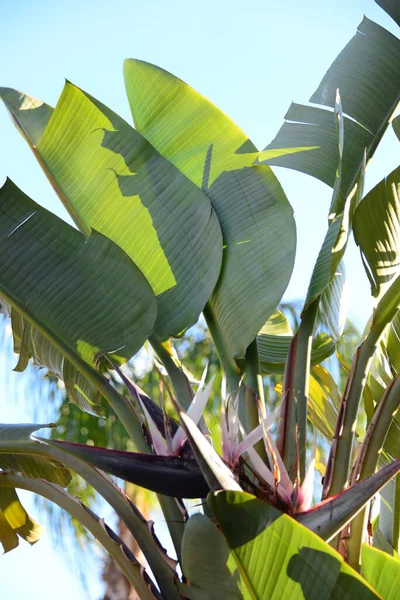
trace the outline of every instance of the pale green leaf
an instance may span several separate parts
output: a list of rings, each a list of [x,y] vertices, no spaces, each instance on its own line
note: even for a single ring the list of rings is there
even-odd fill
[[[285,316],[283,312],[277,309],[277,310],[273,312],[260,331],[259,334],[270,335],[293,335],[293,332],[289,322]]]
[[[384,600],[397,600],[400,584],[400,562],[384,552],[364,543],[362,547],[362,572],[364,577],[370,585],[374,587]]]
[[[263,333],[264,328],[257,337],[258,350],[262,369],[264,373],[271,373],[282,374],[284,371],[287,357],[293,337],[286,335],[272,335]],[[326,333],[320,333],[314,339],[312,344],[311,361],[312,366],[319,364],[334,353],[335,349],[335,343]]]
[[[158,311],[155,329],[159,336],[164,339],[177,334],[195,323],[214,287],[220,271],[222,252],[222,239],[218,222],[207,197],[149,144],[140,134],[108,108],[72,84],[67,82],[55,110],[33,149],[54,187],[80,229],[88,234],[92,227],[118,244],[139,267],[148,280],[157,298]],[[18,120],[22,109],[16,110],[10,99],[11,90],[2,98]],[[24,117],[25,136],[30,138],[34,120]]]
[[[153,65],[137,60],[126,60],[124,72],[128,97],[136,127],[160,152],[207,194],[218,216],[224,239],[223,267],[220,278],[209,303],[212,318],[216,323],[232,356],[243,356],[246,349],[278,304],[290,278],[293,266],[296,239],[295,226],[291,208],[280,185],[268,166],[251,167],[257,155],[257,149],[244,133],[222,112],[189,86],[171,74]]]
[[[354,233],[356,242],[360,249],[367,275],[370,281],[372,294],[378,301],[384,294],[400,273],[400,202],[399,198],[400,186],[400,168],[397,168],[369,192],[361,202],[355,212],[353,223]]]
[[[20,501],[16,491],[12,488],[2,488],[0,491],[0,512],[15,533],[20,537],[32,545],[39,540],[41,533],[41,527],[35,520],[31,518],[24,508]],[[0,534],[0,542],[1,540],[1,532]]]
[[[342,557],[313,533],[273,507],[246,493],[227,491],[208,496],[208,503],[224,534],[235,560],[240,580],[240,588],[244,598],[264,600],[280,600],[285,597],[294,600],[334,600],[353,600],[357,598],[370,599],[379,597],[367,583],[343,561]]]

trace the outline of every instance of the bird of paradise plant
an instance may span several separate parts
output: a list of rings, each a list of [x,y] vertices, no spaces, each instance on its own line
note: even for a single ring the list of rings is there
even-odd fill
[[[135,129],[93,97],[67,81],[56,108],[6,87],[0,90],[2,99],[76,225],[78,231],[37,205],[9,180],[0,191],[0,287],[2,310],[11,316],[15,352],[19,354],[17,370],[23,370],[30,359],[64,381],[70,400],[94,415],[105,400],[127,430],[137,451],[127,452],[32,436],[42,425],[2,425],[0,435],[0,539],[6,551],[18,545],[18,536],[35,543],[39,530],[20,503],[15,489],[27,489],[52,500],[80,521],[110,553],[141,598],[191,599],[234,598],[394,598],[400,571],[397,554],[400,535],[398,476],[400,465],[396,414],[399,408],[400,208],[400,168],[364,195],[364,172],[393,116],[400,97],[400,40],[365,17],[352,40],[332,64],[307,106],[292,104],[275,139],[262,152],[220,111],[181,80],[151,64],[128,59],[123,71]],[[270,165],[290,167],[318,178],[333,188],[326,235],[317,260],[296,332],[278,307],[294,265],[296,234],[292,209]],[[343,258],[351,231],[360,249],[375,302],[373,314],[352,361],[343,395],[325,365],[342,337]],[[213,447],[203,415],[214,382],[192,382],[170,341],[196,322],[202,311],[224,372],[221,408],[222,456]],[[66,491],[73,471],[81,476],[103,496],[131,531],[153,574],[153,580],[105,522]],[[176,551],[176,560],[167,556],[150,526],[106,472],[156,492]],[[122,365],[148,341],[167,375],[160,374],[174,411],[151,398],[124,374]],[[313,506],[315,456],[309,454],[310,432],[315,428],[329,447],[321,501]],[[264,398],[264,375],[283,376],[276,389],[283,395],[277,410],[269,410]],[[373,523],[369,522],[368,502],[384,487],[385,502]],[[381,0],[377,3],[400,25],[400,14],[396,2]],[[184,499],[201,498],[202,511],[189,518]],[[117,372],[128,392],[121,394],[106,373]],[[393,129],[400,138],[400,118],[393,119]],[[362,429],[361,408],[366,414],[367,428]]]

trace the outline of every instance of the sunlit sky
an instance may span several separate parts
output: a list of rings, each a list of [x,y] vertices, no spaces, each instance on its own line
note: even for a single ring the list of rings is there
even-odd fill
[[[0,85],[15,88],[55,105],[66,78],[84,89],[130,121],[122,74],[123,58],[133,57],[156,63],[183,79],[211,100],[239,124],[256,145],[263,148],[275,135],[292,100],[305,104],[334,58],[355,32],[364,14],[396,33],[395,25],[372,0],[338,0],[331,2],[316,0],[266,0],[256,3],[247,3],[242,0],[206,0],[196,3],[186,1],[88,0],[47,1],[43,0],[0,0]],[[66,561],[57,554],[46,535],[33,549],[22,543],[21,548],[0,559],[0,586],[2,598],[41,600],[59,599],[95,600],[101,596],[101,586],[94,582],[90,593],[79,585]],[[319,248],[325,233],[327,213],[331,191],[322,183],[292,171],[275,169],[294,208],[298,229],[298,249],[294,275],[285,296],[289,300],[303,298]],[[7,175],[36,201],[65,219],[69,219],[27,146],[13,127],[5,110],[0,106],[0,185]],[[362,328],[370,312],[369,288],[356,248],[351,244],[346,262],[350,288],[350,317]],[[398,165],[399,145],[392,131],[388,131],[368,173],[367,190]],[[12,396],[19,396],[18,385],[11,390],[0,371],[1,421],[30,421],[32,414],[26,406],[12,404]]]

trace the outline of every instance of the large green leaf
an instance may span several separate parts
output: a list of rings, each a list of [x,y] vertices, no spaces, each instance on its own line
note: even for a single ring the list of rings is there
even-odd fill
[[[71,481],[70,471],[58,462],[31,455],[27,449],[28,448],[38,443],[31,440],[31,435],[36,431],[50,425],[30,424],[0,424],[0,468],[4,470],[11,469],[29,477],[45,479],[53,483],[66,487]],[[19,449],[23,443],[25,451],[20,453]]]
[[[345,564],[341,556],[309,530],[297,523],[287,515],[281,513],[271,506],[244,492],[224,491],[207,497],[209,506],[224,534],[235,560],[240,579],[240,589],[244,599],[279,600],[283,598],[315,600],[334,599],[341,600],[359,598],[367,599],[379,597],[373,590],[358,574]]]
[[[285,122],[272,142],[266,147],[265,152],[260,154],[259,162],[265,162],[272,165],[285,167],[305,173],[319,179],[328,185],[334,188],[337,167],[339,160],[339,152],[337,140],[337,132],[332,112],[325,109],[292,103],[285,116]],[[343,196],[347,195],[354,184],[354,175],[361,168],[365,148],[372,144],[373,136],[369,131],[347,117],[343,117],[344,129],[346,142],[343,149],[343,174],[341,188]],[[295,148],[310,147],[314,149],[269,158],[268,152],[273,149],[286,148],[289,147]]]
[[[375,0],[376,3],[381,7],[393,18],[396,23],[400,26],[400,7],[397,1],[398,0]]]
[[[397,600],[400,584],[400,562],[395,558],[367,544],[363,544],[362,551],[362,572],[364,577],[376,590],[380,594],[384,600]]]
[[[92,227],[118,244],[138,266],[149,281],[157,298],[158,310],[155,330],[164,339],[177,334],[196,322],[216,283],[220,270],[222,251],[222,238],[217,219],[206,196],[153,148],[142,136],[116,114],[101,103],[67,81],[54,113],[34,103],[33,114],[28,115],[33,100],[12,90],[2,89],[1,97],[29,141],[54,187],[80,229],[88,234]]]
[[[345,116],[343,121],[346,140],[343,151],[343,173],[341,185],[341,191],[344,197],[348,195],[358,178],[362,166],[364,151],[366,150],[367,161],[371,157],[389,123],[390,118],[400,99],[400,41],[394,36],[377,24],[364,17],[356,34],[334,61],[324,77],[315,93],[310,97],[311,102],[320,105],[335,106],[336,92],[340,90]],[[285,117],[286,121],[276,137],[266,149],[317,147],[311,151],[287,154],[269,159],[267,153],[264,160],[270,164],[292,168],[309,174],[332,186],[334,185],[339,154],[336,142],[336,133],[331,114],[328,110],[319,108],[293,104]],[[398,20],[398,9],[389,1],[377,2]]]
[[[193,600],[218,600],[224,598],[230,598],[234,600],[241,600],[242,596],[238,587],[238,580],[232,574],[227,565],[230,551],[223,536],[209,518],[201,514],[194,514],[187,523],[182,541],[182,571],[190,586],[180,588],[186,598]]]
[[[94,229],[87,240],[77,231],[32,201],[9,180],[0,191],[0,293],[51,341],[71,359],[83,360],[92,365],[100,365],[109,356],[117,362],[128,359],[140,348],[152,331],[156,313],[156,303],[152,290],[141,272],[121,249]]]
[[[185,83],[171,74],[153,65],[137,60],[126,60],[125,65],[125,79],[128,96],[136,127],[166,157],[207,194],[218,216],[224,239],[224,249],[222,273],[209,303],[212,315],[224,337],[231,355],[243,356],[246,348],[254,338],[267,318],[275,309],[288,283],[293,267],[296,239],[295,226],[291,208],[276,178],[269,167],[250,167],[257,155],[257,149],[242,131],[218,109]]]
[[[371,284],[372,295],[379,300],[394,280],[400,273],[400,202],[399,198],[400,188],[400,166],[373,188],[361,202],[355,212],[353,223],[355,239],[360,249],[365,269]]]
[[[358,27],[357,33],[338,56],[325,75],[317,89],[310,99],[312,103],[330,106],[334,106],[336,91],[339,88],[343,103],[343,112],[374,134],[387,124],[400,99],[400,40],[379,25],[365,17]]]

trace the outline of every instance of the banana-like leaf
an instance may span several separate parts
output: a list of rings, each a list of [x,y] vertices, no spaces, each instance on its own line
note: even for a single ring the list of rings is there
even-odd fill
[[[150,286],[141,272],[121,249],[94,229],[87,240],[76,230],[35,203],[8,180],[0,191],[0,294],[70,359],[83,360],[94,366],[108,364],[106,356],[111,356],[116,363],[127,360],[142,346],[152,331],[156,315],[156,301]]]
[[[397,600],[398,594],[400,583],[400,562],[396,559],[383,552],[364,543],[362,547],[362,572],[363,576],[368,582],[381,596],[385,600]]]
[[[397,116],[394,120],[393,118],[392,124],[394,131],[399,140],[400,140],[400,116]]]
[[[396,23],[400,26],[400,8],[398,3],[397,0],[375,0],[375,2],[389,14]]]
[[[258,350],[262,369],[264,373],[268,373],[283,374],[288,353],[293,337],[284,335],[276,335],[264,334],[262,329],[260,333],[257,337]],[[335,352],[335,343],[327,334],[321,333],[316,336],[313,341],[311,355],[311,365],[313,366],[321,363]]]
[[[323,327],[327,329],[335,342],[339,341],[342,335],[345,324],[347,305],[346,307],[345,268],[342,260],[337,267],[335,272],[328,285],[325,289],[321,296],[321,300],[318,309],[319,313],[316,319],[321,323]]]
[[[89,233],[92,227],[118,244],[138,266],[149,281],[157,298],[158,312],[155,328],[159,336],[165,339],[172,335],[176,335],[195,323],[214,287],[219,275],[222,255],[222,238],[218,221],[207,197],[168,161],[163,158],[141,135],[116,114],[101,103],[72,84],[68,81],[53,113],[48,106],[38,113],[37,102],[9,88],[0,90],[1,97],[33,149],[55,189],[78,226],[84,233]]]
[[[185,525],[185,530],[182,541],[182,571],[190,585],[179,586],[185,597],[191,600],[213,600],[217,598],[229,598],[233,600],[241,600],[242,596],[238,587],[238,578],[233,575],[226,564],[231,553],[223,536],[209,518],[201,514],[194,514]]]
[[[370,281],[372,294],[378,301],[400,273],[400,202],[399,198],[400,188],[400,167],[396,169],[369,192],[356,209],[353,222],[355,240],[360,249],[366,272]]]
[[[356,182],[362,167],[364,151],[366,150],[367,161],[371,157],[389,123],[390,118],[400,99],[400,41],[386,30],[365,17],[359,26],[357,33],[338,56],[322,80],[317,90],[310,98],[311,102],[320,105],[335,106],[337,89],[343,99],[343,112],[352,118],[344,117],[345,142],[343,152],[343,170],[341,186],[341,192],[344,198],[348,195]],[[330,112],[325,109],[293,104],[284,118],[287,120],[272,143],[267,146],[266,150],[285,148],[318,147],[311,151],[288,154],[264,160],[270,164],[288,167],[311,175],[333,187],[336,179],[336,167],[339,158],[334,122]],[[395,20],[398,16],[396,8],[384,0],[380,5],[391,14]]]
[[[383,551],[392,556],[397,560],[400,561],[400,556],[386,539],[381,530],[379,525],[380,517],[377,517],[374,523],[373,530],[373,546],[378,549]],[[381,506],[382,509],[382,503]]]
[[[308,405],[308,417],[313,426],[317,428],[319,432],[327,438],[331,442],[334,433],[340,399],[340,393],[334,380],[327,370],[320,365],[315,365],[311,371],[309,382]],[[273,390],[282,394],[282,383],[278,383]]]
[[[197,464],[194,459],[179,458],[175,456],[160,456],[152,454],[143,454],[109,449],[68,442],[64,442],[52,440],[47,442],[57,447],[115,476],[150,490],[169,496],[183,498],[198,498],[203,497],[209,492],[209,487]]]
[[[22,316],[15,308],[9,306],[3,301],[5,314],[11,316],[12,329],[14,344],[14,352],[20,354],[18,362],[14,370],[22,371],[26,368],[31,357],[34,364],[48,369],[49,373],[58,377],[64,381],[69,400],[77,404],[81,409],[91,414],[97,415],[101,414],[101,395],[85,376],[76,369],[50,341],[26,320]]]
[[[272,314],[263,326],[259,333],[260,336],[262,334],[269,335],[279,336],[284,335],[293,335],[293,331],[291,326],[288,320],[284,314],[281,310],[278,309],[272,313]]]
[[[285,167],[302,172],[317,178],[333,188],[336,180],[336,172],[339,161],[339,153],[337,141],[337,133],[333,112],[324,109],[292,103],[285,116],[285,122],[272,142],[266,147],[265,152],[269,150],[290,147],[295,148],[310,147],[314,149],[271,158],[261,153],[259,161],[272,165]],[[343,152],[343,173],[341,187],[341,192],[344,197],[349,193],[354,184],[353,180],[354,174],[361,168],[365,148],[371,145],[373,138],[372,134],[360,125],[348,118],[344,117],[345,142]]]
[[[257,598],[261,600],[281,600],[282,598],[316,600],[335,598],[350,600],[357,598],[370,599],[379,597],[365,580],[346,564],[340,555],[313,533],[286,515],[281,513],[271,506],[244,492],[223,491],[207,497],[208,503],[230,547],[239,577],[240,590],[244,598]]]
[[[218,216],[224,239],[223,267],[220,278],[209,303],[212,316],[223,335],[231,355],[241,357],[269,315],[274,311],[286,288],[293,268],[296,236],[292,210],[280,185],[269,167],[251,167],[258,151],[244,133],[218,109],[185,83],[171,74],[153,65],[137,60],[126,60],[124,68],[127,93],[136,127],[157,149],[208,195]]]
[[[322,80],[318,88],[312,96],[310,102],[321,105],[334,106],[336,91],[339,88],[343,103],[343,111],[375,135],[383,126],[387,124],[400,99],[400,40],[379,25],[365,17],[357,29],[356,34],[334,61]]]
[[[3,488],[0,493],[0,542],[3,546],[4,552],[14,548],[19,544],[18,536],[32,545],[39,540],[41,533],[41,527],[36,521],[29,516],[20,501],[17,492],[11,488]]]
[[[308,511],[303,513],[299,513],[295,515],[296,520],[316,533],[325,540],[329,541],[349,523],[377,493],[381,489],[394,477],[400,472],[400,460],[397,460],[365,480],[359,482],[335,496],[328,498]]]
[[[0,424],[0,468],[4,470],[11,469],[16,472],[20,472],[27,477],[40,478],[59,485],[65,487],[71,482],[71,476],[69,470],[56,461],[50,460],[28,454],[30,452],[17,453],[19,447],[22,443],[35,445],[37,443],[30,439],[32,434],[39,429],[54,426],[46,424],[20,424],[16,425],[10,424]]]
[[[340,395],[335,382],[327,370],[320,366],[316,366],[311,370],[310,378],[308,404],[308,416],[312,424],[330,441],[332,440],[334,433],[338,409],[338,402]]]

